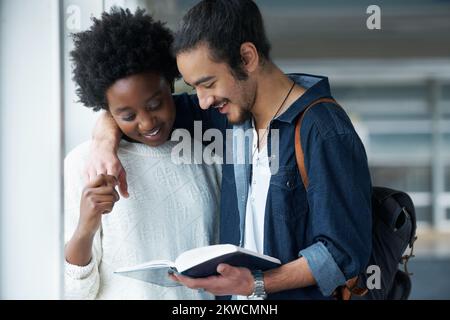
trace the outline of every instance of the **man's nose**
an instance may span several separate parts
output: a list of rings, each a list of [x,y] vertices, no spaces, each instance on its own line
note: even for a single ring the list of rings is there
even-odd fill
[[[206,93],[207,92],[197,90],[197,94],[199,101],[200,107],[205,110],[212,106],[214,102],[214,97]]]

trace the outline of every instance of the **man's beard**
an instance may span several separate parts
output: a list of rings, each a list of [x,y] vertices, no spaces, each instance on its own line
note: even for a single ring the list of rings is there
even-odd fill
[[[251,111],[254,105],[255,101],[255,97],[253,97],[253,99],[249,96],[245,96],[242,100],[242,104],[237,104],[235,105],[235,109],[237,114],[238,115],[232,118],[234,119],[230,119],[230,117],[227,117],[230,124],[236,125],[241,124],[253,118]],[[250,91],[249,88],[245,88],[242,90],[246,90]]]
[[[228,115],[227,118],[229,123],[235,125],[241,124],[253,118],[251,111],[255,103],[256,97],[256,89],[249,85],[249,83],[244,81],[245,82],[239,82],[239,89],[235,91],[242,93],[241,94],[241,103],[234,104],[236,111],[237,115],[231,119]]]
[[[252,115],[250,111],[245,109],[239,108],[238,111],[238,116],[233,118],[234,119],[230,119],[229,114],[227,117],[229,123],[233,125],[238,125],[243,123],[252,118]]]

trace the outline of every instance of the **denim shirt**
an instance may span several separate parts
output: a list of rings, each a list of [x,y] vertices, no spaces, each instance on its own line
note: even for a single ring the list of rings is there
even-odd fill
[[[267,144],[269,158],[278,164],[272,172],[265,210],[264,223],[264,254],[278,258],[284,264],[304,256],[318,285],[269,294],[268,299],[328,299],[336,288],[363,271],[368,261],[371,250],[372,221],[371,216],[371,180],[364,147],[347,115],[343,109],[327,103],[318,104],[305,115],[301,129],[301,135],[306,169],[309,179],[308,191],[304,186],[296,163],[294,135],[296,120],[305,107],[317,99],[331,96],[328,79],[324,77],[302,74],[292,74],[288,76],[307,91],[277,118],[271,121]],[[220,234],[220,242],[243,246],[245,211],[251,177],[251,153],[242,150],[243,146],[234,139],[232,145],[224,144],[224,156],[231,146],[233,162],[222,164],[222,180]],[[226,117],[213,108],[203,111],[199,108],[196,97],[185,95],[174,96],[177,107],[177,115],[174,127],[188,129],[192,134],[194,120],[202,120],[202,129],[219,128],[225,137],[225,129],[231,129],[234,138],[239,131],[251,128],[251,119],[240,125],[228,124]],[[251,150],[252,138],[246,140],[245,150]],[[243,152],[245,161],[237,162],[237,155]],[[274,131],[278,136],[272,137]]]

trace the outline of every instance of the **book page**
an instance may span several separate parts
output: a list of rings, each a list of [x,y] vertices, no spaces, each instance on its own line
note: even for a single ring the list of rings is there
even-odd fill
[[[217,274],[216,269],[218,264],[225,263],[235,266],[245,267],[254,270],[258,269],[263,270],[267,270],[278,266],[282,263],[279,259],[262,254],[230,244],[225,244],[221,245],[214,245],[192,249],[183,253],[177,258],[175,262],[178,272],[193,277],[202,277]]]
[[[134,271],[144,269],[152,268],[169,267],[175,267],[175,266],[174,262],[167,260],[153,260],[144,263],[128,267],[119,268],[114,272],[118,273],[130,271]]]
[[[176,273],[177,271],[175,267],[173,266],[173,262],[165,260],[157,260],[145,263],[136,266],[118,269],[114,273],[118,275],[133,278],[142,281],[161,286],[167,287],[171,287],[180,286],[181,284],[170,279],[168,276],[171,273]]]
[[[202,247],[197,248],[186,251],[179,255],[175,262],[178,272],[182,272],[196,265],[201,263],[212,259],[218,256],[237,251],[236,247],[233,245],[226,244],[222,245],[214,245]]]

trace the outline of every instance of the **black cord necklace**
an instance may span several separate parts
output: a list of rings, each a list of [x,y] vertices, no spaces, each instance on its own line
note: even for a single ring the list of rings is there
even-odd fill
[[[258,151],[259,149],[260,143],[262,142],[269,130],[270,124],[276,117],[282,108],[289,96],[293,89],[295,85],[295,84],[294,80],[293,83],[290,89],[285,97],[283,101],[270,121],[260,139],[259,136],[257,142],[257,147],[253,152],[252,159],[254,155],[257,149]]]

